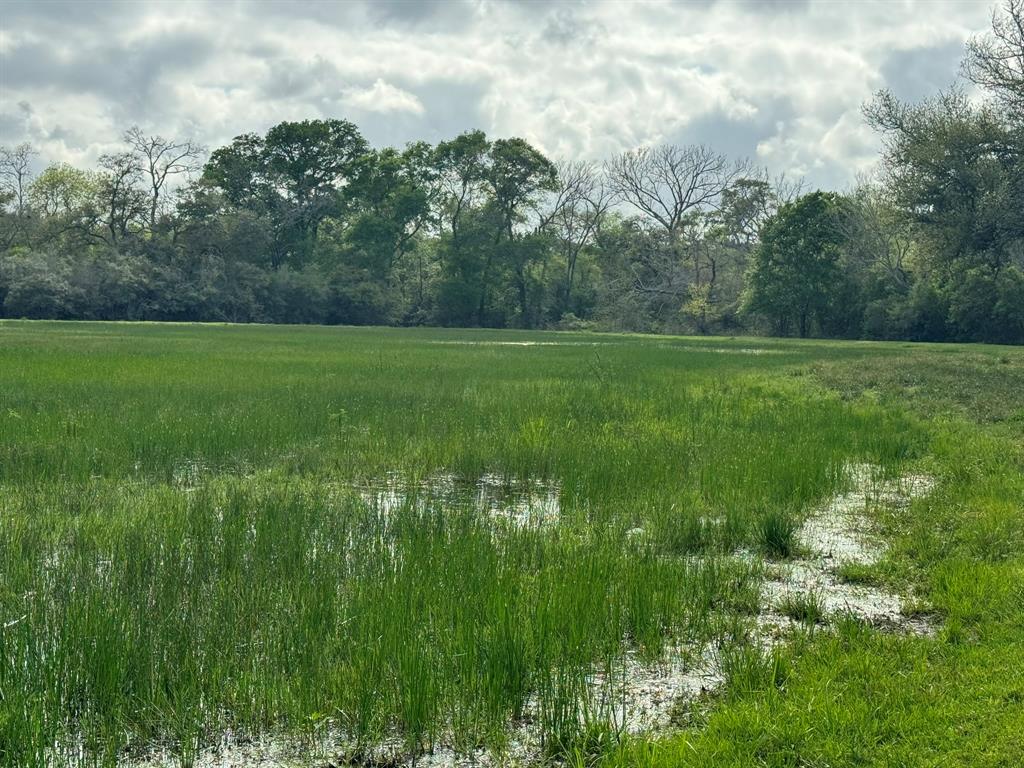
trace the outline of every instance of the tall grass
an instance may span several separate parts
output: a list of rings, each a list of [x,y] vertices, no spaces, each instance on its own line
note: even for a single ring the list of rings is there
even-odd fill
[[[921,449],[921,429],[881,408],[845,404],[779,374],[817,357],[854,354],[844,347],[765,343],[765,356],[714,351],[747,348],[752,342],[650,341],[617,337],[471,332],[4,323],[0,333],[0,756],[12,765],[39,766],[72,758],[53,747],[80,748],[95,764],[110,764],[127,751],[163,745],[186,758],[225,730],[301,732],[327,720],[360,746],[398,734],[413,752],[447,739],[467,749],[483,743],[501,749],[509,724],[529,714],[551,743],[569,752],[605,732],[588,718],[587,687],[595,669],[614,670],[626,651],[655,659],[669,640],[702,641],[715,633],[721,611],[749,612],[757,566],[718,556],[741,547],[786,546],[777,510],[787,509],[786,530],[807,506],[843,486],[843,463],[859,459],[892,466]],[[347,488],[397,474],[411,487],[436,472],[453,473],[471,485],[482,473],[550,481],[562,489],[559,525],[497,528],[471,505],[427,497],[382,511]],[[501,346],[508,339],[565,342],[559,346]]]

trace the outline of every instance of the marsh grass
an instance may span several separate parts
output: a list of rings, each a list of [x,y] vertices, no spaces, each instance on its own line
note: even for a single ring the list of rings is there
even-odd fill
[[[862,460],[891,469],[920,454],[925,444],[921,423],[874,404],[851,404],[777,372],[825,356],[836,360],[865,354],[850,347],[764,342],[774,355],[724,354],[721,350],[755,343],[556,335],[543,338],[589,345],[510,346],[475,342],[534,339],[536,334],[411,330],[168,326],[4,322],[0,329],[0,763],[25,766],[112,765],[124,755],[162,746],[185,761],[224,732],[312,734],[334,728],[356,752],[397,736],[411,754],[445,741],[464,749],[504,746],[510,724],[530,719],[552,753],[576,759],[611,749],[605,721],[586,704],[595,671],[615,671],[627,652],[656,660],[668,644],[721,642],[758,609],[761,565],[731,555],[742,548],[789,558],[800,513],[843,488],[843,466]],[[412,495],[386,512],[350,489],[396,476],[408,488],[441,473],[473,487],[486,474],[558,488],[558,525],[497,526],[470,503]],[[728,662],[729,688],[746,692],[779,685],[787,670],[737,645]]]
[[[738,698],[781,688],[785,683],[790,673],[788,658],[785,653],[776,649],[766,650],[750,645],[735,644],[721,651],[721,664],[726,683],[727,697]]]
[[[779,613],[795,621],[811,626],[823,623],[825,618],[825,608],[823,596],[814,591],[787,594],[779,602],[777,608]]]
[[[797,553],[798,545],[797,534],[800,527],[800,521],[794,513],[785,509],[776,508],[763,511],[758,519],[757,531],[757,544],[761,552],[767,557],[775,559],[788,559]]]

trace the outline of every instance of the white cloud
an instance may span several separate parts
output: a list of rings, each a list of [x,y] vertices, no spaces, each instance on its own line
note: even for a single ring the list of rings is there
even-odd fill
[[[344,90],[343,102],[349,106],[369,112],[385,113],[400,112],[408,112],[414,114],[421,114],[425,111],[423,105],[417,97],[411,93],[388,83],[379,78],[368,88],[349,88]]]
[[[493,135],[521,135],[553,155],[599,159],[632,146],[663,141],[709,143],[765,163],[773,173],[807,174],[812,185],[842,185],[874,159],[878,144],[859,116],[863,101],[912,70],[911,90],[956,77],[956,55],[966,37],[987,27],[988,7],[978,2],[814,2],[784,5],[717,2],[699,5],[668,0],[602,1],[544,6],[493,0],[347,4],[212,2],[187,4],[7,3],[0,40],[0,144],[32,140],[46,159],[92,160],[133,123],[167,135],[189,135],[214,148],[242,132],[263,131],[281,120],[321,117],[352,118],[374,144],[441,139],[478,126]],[[15,105],[31,104],[31,119]],[[62,40],[59,52],[45,41]]]

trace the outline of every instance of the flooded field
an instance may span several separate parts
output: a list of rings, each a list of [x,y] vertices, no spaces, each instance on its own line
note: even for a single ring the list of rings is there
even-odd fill
[[[974,564],[998,552],[1012,565],[1017,483],[1006,469],[1014,448],[987,449],[948,432],[895,401],[837,395],[826,376],[904,361],[907,347],[546,334],[97,325],[86,339],[60,324],[0,324],[0,765],[166,767],[625,764],[715,764],[718,756],[803,721],[805,735],[764,763],[784,765],[791,755],[850,757],[888,721],[878,714],[823,742],[812,736],[878,697],[909,696],[995,632],[982,610],[1004,617],[999,586]],[[922,711],[912,700],[892,707],[893,714]]]

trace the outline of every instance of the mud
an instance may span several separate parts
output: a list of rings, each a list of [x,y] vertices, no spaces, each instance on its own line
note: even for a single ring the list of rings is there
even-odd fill
[[[936,630],[929,618],[903,613],[908,597],[871,585],[845,583],[839,575],[843,564],[873,565],[885,555],[886,544],[871,533],[867,513],[872,506],[901,507],[933,491],[934,479],[924,475],[908,475],[893,479],[882,479],[877,468],[863,463],[846,468],[850,488],[811,511],[796,536],[801,556],[784,563],[769,564],[769,575],[762,584],[762,609],[751,630],[751,642],[765,652],[789,639],[791,632],[799,623],[782,610],[792,600],[811,600],[821,607],[825,625],[849,614],[886,631],[928,635]],[[643,665],[627,657],[618,694],[621,702],[613,710],[613,724],[629,732],[656,732],[666,730],[680,701],[717,688],[725,682],[720,658],[713,648],[703,648],[696,664],[685,661],[694,655],[691,649],[671,649],[660,664]],[[626,532],[629,539],[643,536],[643,528]],[[753,557],[752,553],[740,553],[741,557]]]

